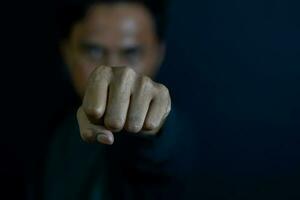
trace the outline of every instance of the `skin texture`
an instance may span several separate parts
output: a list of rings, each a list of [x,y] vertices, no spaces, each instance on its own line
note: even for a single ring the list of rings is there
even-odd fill
[[[65,61],[69,68],[74,87],[79,95],[83,98],[83,105],[78,109],[77,116],[82,139],[88,142],[99,142],[105,144],[113,144],[114,140],[113,134],[123,130],[135,134],[139,133],[155,135],[162,126],[164,121],[171,110],[171,101],[168,89],[161,84],[156,83],[149,78],[154,76],[163,58],[164,52],[164,47],[160,42],[157,37],[152,17],[148,11],[142,6],[138,4],[128,3],[118,3],[114,4],[101,4],[92,6],[88,11],[84,19],[74,25],[69,38],[62,43],[62,51]]]
[[[171,109],[171,101],[168,89],[164,85],[156,83],[146,76],[139,76],[132,68],[126,67],[119,67],[121,68],[101,66],[96,69],[92,74],[89,80],[88,86],[85,94],[82,107],[78,109],[77,117],[79,122],[81,137],[88,142],[93,142],[97,141],[106,144],[112,144],[114,140],[113,132],[118,132],[124,129],[131,133],[139,133],[155,135],[159,130],[163,124]]]

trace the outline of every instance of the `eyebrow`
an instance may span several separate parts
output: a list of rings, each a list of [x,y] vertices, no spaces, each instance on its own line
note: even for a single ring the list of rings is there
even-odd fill
[[[85,48],[83,49],[94,48],[100,48],[106,50],[106,49],[105,45],[100,44],[97,42],[83,40],[81,41],[80,42],[80,47]],[[142,45],[137,44],[133,44],[127,45],[129,46],[123,45],[121,44],[119,47],[120,51],[126,51],[135,50],[142,51],[144,50],[144,46],[143,48]]]
[[[135,50],[139,51],[143,51],[143,47],[140,45],[133,45],[131,46],[125,46],[121,47],[121,51],[124,51],[122,52],[127,51],[131,51]]]
[[[99,44],[95,42],[87,41],[81,41],[80,44],[81,47],[87,48],[94,47],[99,48],[103,48],[103,45]]]

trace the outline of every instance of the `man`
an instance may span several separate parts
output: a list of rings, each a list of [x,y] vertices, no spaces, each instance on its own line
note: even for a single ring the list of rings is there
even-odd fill
[[[104,120],[105,127],[110,128],[117,132],[123,129],[127,118],[127,122],[126,126],[129,132],[140,132],[149,107],[151,102],[153,109],[170,111],[170,101],[167,89],[161,85],[156,84],[145,76],[153,77],[162,60],[164,52],[164,47],[163,42],[155,32],[156,26],[150,12],[143,6],[138,3],[132,2],[103,3],[98,5],[95,5],[90,8],[83,19],[73,25],[69,37],[62,42],[62,50],[65,61],[69,67],[74,86],[78,94],[84,98],[83,107],[79,111],[79,122],[83,121],[84,115],[90,119],[97,123],[102,117],[106,109]],[[153,129],[149,126],[157,126],[163,116],[156,115],[166,115],[150,109],[145,124],[145,129]],[[112,143],[112,141],[107,141],[102,134],[103,143]],[[105,65],[110,67],[100,67],[95,71],[96,66]],[[87,139],[83,129],[82,138]],[[112,139],[112,135],[106,135],[108,140]],[[165,99],[154,99],[157,98],[163,98],[162,93],[166,95]],[[150,121],[158,118],[158,122]],[[93,75],[91,75],[92,70],[95,70]],[[158,90],[156,95],[153,90]],[[126,119],[127,109],[129,114]],[[130,94],[132,99],[129,103]],[[107,91],[110,90],[108,98]],[[132,101],[131,108],[128,107]],[[127,66],[132,66],[133,70]],[[118,68],[111,66],[119,66]],[[150,116],[152,112],[154,116]]]
[[[164,24],[164,1],[116,0],[98,0],[86,1],[65,6],[71,10],[63,10],[65,17],[62,22],[62,28],[61,52],[69,71],[74,88],[83,101],[79,109],[75,108],[58,129],[47,158],[44,192],[44,199],[158,199],[169,198],[171,194],[179,198],[180,182],[169,167],[175,154],[176,135],[181,131],[179,124],[171,130],[174,119],[174,111],[166,122],[167,117],[171,109],[171,100],[167,87],[152,80],[155,76],[163,59],[165,50],[163,34]],[[78,126],[74,116],[77,109]],[[113,145],[109,147],[100,144]]]

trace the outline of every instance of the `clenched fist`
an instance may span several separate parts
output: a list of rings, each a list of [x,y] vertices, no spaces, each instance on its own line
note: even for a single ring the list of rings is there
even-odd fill
[[[78,109],[77,116],[80,129],[80,133],[83,140],[89,142],[99,142],[105,144],[113,144],[114,140],[113,133],[125,130],[130,133],[152,134],[154,135],[159,131],[163,124],[171,109],[171,101],[168,89],[164,85],[154,82],[146,76],[137,75],[131,68],[125,67],[114,67],[100,66],[91,75],[88,82],[85,93],[82,106]]]

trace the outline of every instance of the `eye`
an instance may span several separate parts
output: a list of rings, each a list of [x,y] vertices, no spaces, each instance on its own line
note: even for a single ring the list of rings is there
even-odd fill
[[[102,59],[103,57],[103,48],[100,47],[96,45],[90,44],[84,44],[83,43],[82,48],[84,52],[88,57],[89,58],[95,61],[98,61]]]
[[[101,60],[101,59],[103,56],[103,50],[100,48],[96,47],[92,47],[88,49],[87,52],[90,58],[94,59],[95,60]]]

